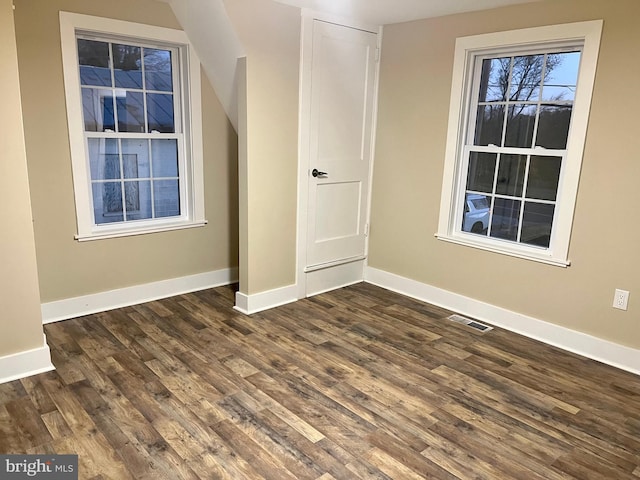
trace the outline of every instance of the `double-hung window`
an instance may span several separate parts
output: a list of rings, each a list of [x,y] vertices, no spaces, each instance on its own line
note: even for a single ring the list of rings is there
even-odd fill
[[[182,31],[61,12],[61,30],[69,129],[72,159],[79,240],[111,237],[204,225],[202,181],[202,150],[200,108],[199,62]]]
[[[568,248],[601,31],[601,22],[594,21],[461,38],[457,40],[445,169],[438,238],[483,249],[559,265],[568,265]]]

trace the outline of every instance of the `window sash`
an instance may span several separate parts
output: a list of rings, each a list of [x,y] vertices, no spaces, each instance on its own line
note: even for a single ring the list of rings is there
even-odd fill
[[[450,242],[475,247],[480,249],[560,266],[568,266],[568,249],[590,107],[603,21],[597,20],[570,24],[537,27],[512,31],[492,33],[456,39],[447,139],[439,222],[436,238]],[[472,146],[473,138],[479,91],[473,91],[474,73],[481,63],[476,58],[496,57],[501,55],[514,56],[534,51],[558,49],[575,51],[576,44],[583,44],[579,74],[580,78],[574,98],[572,117],[567,145],[564,150],[554,150],[531,148],[523,152],[520,148],[500,147],[502,153],[523,154],[562,157],[562,174],[559,180],[557,197],[558,203],[554,216],[554,229],[549,248],[545,249],[461,232],[464,194],[466,186],[467,148],[479,151],[496,152],[495,146]]]
[[[60,24],[64,77],[75,196],[77,227],[76,239],[81,241],[132,235],[202,226],[207,223],[204,217],[204,188],[202,154],[202,137],[200,83],[200,62],[185,33],[178,30],[67,12],[60,12]],[[79,65],[76,35],[93,40],[99,39],[158,48],[176,47],[182,54],[172,56],[177,66],[173,68],[173,84],[180,87],[174,95],[174,102],[179,101],[179,108],[174,108],[175,122],[181,149],[184,153],[180,168],[180,204],[184,209],[179,217],[158,218],[151,221],[139,220],[120,223],[96,225],[94,221],[90,175],[87,152],[88,138],[109,138],[113,132],[85,132],[81,98],[80,94]],[[167,138],[167,134],[121,132],[116,135],[123,139],[151,139]]]

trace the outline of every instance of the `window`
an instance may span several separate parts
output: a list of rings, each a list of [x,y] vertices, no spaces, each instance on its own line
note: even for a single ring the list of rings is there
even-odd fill
[[[85,240],[144,233],[204,225],[200,105],[199,62],[183,32],[163,28],[60,12],[63,60],[78,228],[77,240]]]
[[[569,265],[567,255],[597,58],[602,21],[594,21],[461,38],[457,40],[438,238],[456,243],[558,265]]]

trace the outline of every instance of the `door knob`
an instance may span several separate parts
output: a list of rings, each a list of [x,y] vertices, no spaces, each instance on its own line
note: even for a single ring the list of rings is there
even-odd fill
[[[313,177],[323,177],[328,175],[327,172],[323,172],[318,170],[319,169],[314,168],[311,173]]]

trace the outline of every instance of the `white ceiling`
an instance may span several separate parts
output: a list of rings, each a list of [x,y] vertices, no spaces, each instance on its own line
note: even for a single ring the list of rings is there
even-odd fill
[[[402,22],[470,11],[482,10],[520,3],[527,3],[540,0],[275,0],[282,3],[338,16],[352,18],[369,24],[380,25]]]

